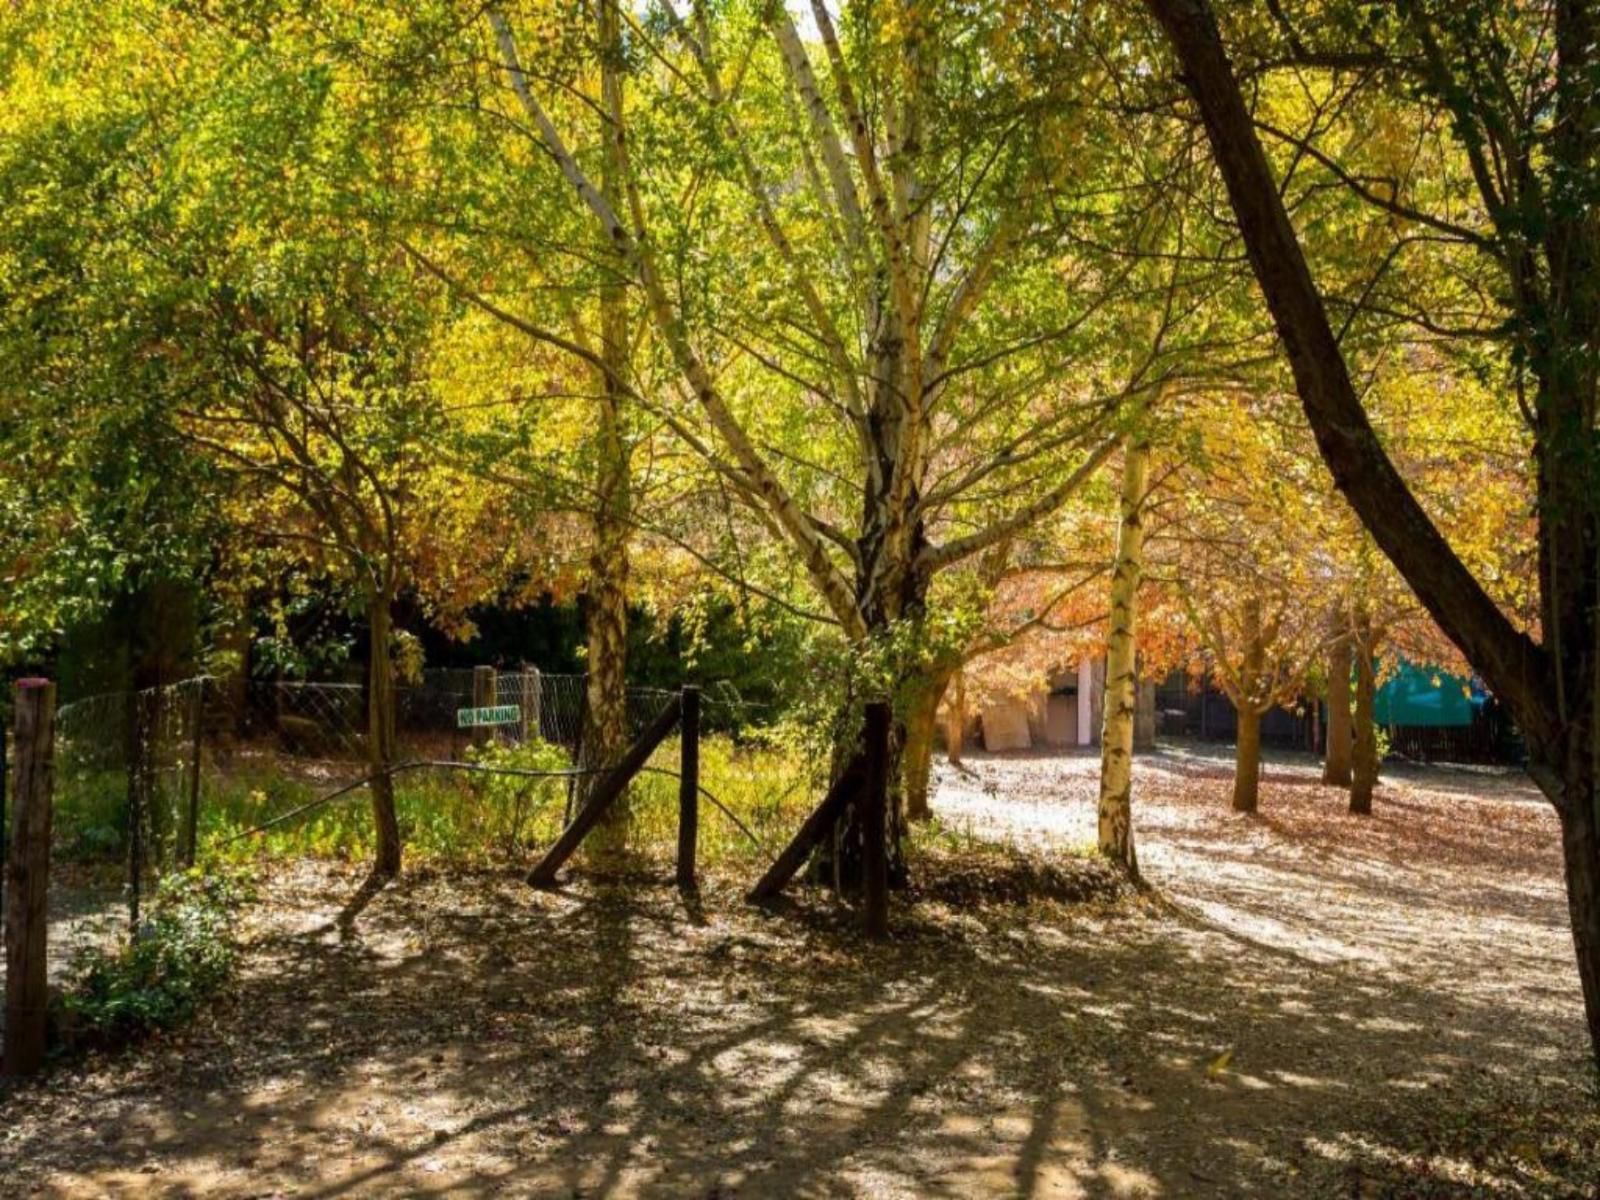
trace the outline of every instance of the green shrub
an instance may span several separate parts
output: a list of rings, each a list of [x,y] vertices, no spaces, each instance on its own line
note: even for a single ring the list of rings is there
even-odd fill
[[[127,819],[126,814],[127,776],[122,769],[57,768],[54,796],[54,855],[67,861],[92,861],[119,857],[125,852]]]
[[[561,776],[539,778],[425,767],[395,775],[395,798],[407,860],[475,864],[526,863],[555,841],[565,822],[569,780]],[[369,795],[362,788],[252,837],[238,835],[328,793],[337,781],[292,776],[271,765],[210,776],[204,781],[200,821],[202,858],[240,862],[305,855],[359,862],[372,853]],[[737,740],[725,735],[706,736],[701,742],[701,783],[759,840],[755,845],[713,801],[703,798],[699,847],[701,863],[765,861],[789,838],[817,800],[826,781],[816,776],[815,763],[789,740],[757,732]],[[632,850],[650,857],[669,858],[675,849],[678,803],[679,740],[667,738],[629,790]],[[572,766],[567,752],[558,746],[536,741],[522,746],[490,745],[468,750],[469,761],[482,766],[537,772],[561,772]]]
[[[239,909],[252,897],[248,876],[235,870],[207,875],[195,870],[164,879],[152,900],[145,921],[133,943],[109,950],[97,947],[81,957],[62,1002],[74,1031],[99,1040],[121,1040],[158,1028],[170,1027],[188,1018],[201,1000],[218,989],[229,977],[236,957],[235,922]]]

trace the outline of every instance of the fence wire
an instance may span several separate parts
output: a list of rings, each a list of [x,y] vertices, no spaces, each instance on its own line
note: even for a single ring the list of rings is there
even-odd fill
[[[89,696],[60,706],[56,713],[54,822],[49,910],[51,983],[64,983],[83,954],[112,947],[136,932],[160,879],[193,863],[257,826],[322,810],[317,798],[361,785],[372,776],[368,690],[360,683],[197,677],[142,690]],[[589,736],[589,677],[523,668],[495,672],[492,694],[471,669],[429,670],[395,688],[395,762],[431,768],[406,776],[418,780],[455,765],[466,767],[463,778],[500,781],[506,801],[506,831],[467,824],[471,835],[515,853],[530,848],[519,840],[537,804],[569,817],[588,784],[613,762],[596,762]],[[702,690],[701,725],[706,732],[738,734],[768,717],[726,684]],[[626,696],[627,737],[631,741],[658,717],[679,693],[661,688],[629,687]],[[463,728],[460,711],[480,706],[515,710],[502,724]],[[646,773],[673,774],[677,756],[669,744],[645,768]],[[528,748],[531,757],[498,758],[486,766],[486,754]],[[723,809],[744,838],[761,841],[737,816]]]
[[[160,875],[193,862],[202,840],[207,797],[223,786],[249,789],[263,820],[303,802],[306,788],[330,790],[371,774],[369,692],[360,683],[196,678],[139,691],[91,696],[65,705],[57,713],[57,812],[54,853],[63,862],[125,863],[122,885],[134,905]],[[494,672],[493,692],[481,694],[472,669],[431,669],[395,688],[395,761],[476,762],[488,747],[521,747],[537,742],[560,750],[573,769],[591,772],[605,766],[588,745],[589,677],[524,668]],[[708,731],[737,733],[764,716],[726,684],[709,687],[702,694],[702,727]],[[627,736],[632,740],[658,716],[677,693],[661,688],[629,687],[626,698]],[[514,716],[496,725],[462,727],[461,710],[488,706],[514,708]]]

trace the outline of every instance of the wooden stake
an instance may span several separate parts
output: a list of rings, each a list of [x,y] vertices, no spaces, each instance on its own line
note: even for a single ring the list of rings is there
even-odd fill
[[[542,738],[542,716],[541,712],[542,690],[542,681],[538,668],[530,663],[522,663],[522,688],[523,710],[521,715],[522,729],[522,739],[524,744]]]
[[[858,753],[848,763],[822,800],[778,858],[746,897],[750,902],[757,903],[776,897],[800,869],[815,846],[825,837],[830,835],[835,822],[848,803],[859,794],[865,782],[867,765],[865,755]]]
[[[45,679],[23,679],[15,687],[16,791],[12,833],[6,865],[7,877],[5,922],[7,963],[3,1065],[6,1075],[21,1076],[34,1074],[43,1066],[47,1026],[47,898],[52,811],[55,686]]]
[[[678,841],[676,881],[681,891],[693,891],[696,886],[695,874],[698,824],[700,698],[699,688],[687,685],[681,692],[681,737]]]
[[[656,719],[629,749],[617,766],[601,777],[583,806],[552,848],[527,876],[527,883],[545,888],[554,884],[556,874],[598,822],[611,803],[618,797],[679,720],[682,699],[675,695]]]

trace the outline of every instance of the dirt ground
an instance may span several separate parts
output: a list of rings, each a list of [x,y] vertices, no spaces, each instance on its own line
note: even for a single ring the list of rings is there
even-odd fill
[[[952,904],[953,883],[897,910],[893,943],[870,947],[824,895],[766,913],[741,904],[736,880],[714,883],[691,905],[663,882],[576,882],[547,894],[498,875],[418,875],[369,897],[352,871],[303,863],[268,880],[237,986],[189,1029],[115,1056],[89,1059],[0,1099],[0,1192],[9,1195],[518,1195],[558,1197],[1325,1197],[1428,1196],[1600,1197],[1600,1107],[1587,1061],[1552,815],[1527,784],[1508,773],[1434,770],[1387,774],[1371,820],[1350,819],[1307,761],[1270,764],[1258,819],[1229,814],[1227,760],[1194,746],[1145,757],[1137,770],[1136,825],[1152,895],[1074,904]],[[996,838],[1045,854],[1096,893],[1101,867],[1067,855],[1093,837],[1094,758],[972,755],[964,772],[940,766],[935,809],[956,843]]]

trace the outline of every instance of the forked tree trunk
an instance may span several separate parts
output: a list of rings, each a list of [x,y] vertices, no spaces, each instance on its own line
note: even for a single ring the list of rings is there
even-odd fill
[[[594,527],[587,598],[587,699],[583,740],[585,765],[602,768],[619,760],[630,742],[626,692],[628,540],[631,483],[622,409],[624,384],[629,364],[629,335],[623,279],[627,268],[620,256],[600,290],[602,361],[597,419]],[[602,82],[608,111],[620,106],[620,38],[615,5],[597,5],[597,34],[602,48]],[[601,853],[625,847],[632,817],[626,792],[610,806],[590,842]],[[622,202],[622,153],[610,129],[604,139],[601,191],[614,208]],[[592,775],[579,783],[594,783]]]
[[[1375,680],[1370,622],[1360,616],[1354,648],[1356,678],[1353,741],[1353,758],[1348,810],[1353,814],[1367,815],[1371,814],[1373,795],[1379,772],[1375,715]]]
[[[1352,739],[1350,674],[1352,667],[1352,655],[1349,637],[1342,632],[1330,646],[1328,665],[1327,701],[1329,714],[1322,783],[1343,787],[1351,784]]]
[[[368,602],[369,630],[368,698],[368,763],[371,776],[370,789],[376,842],[374,870],[379,876],[392,877],[400,872],[402,852],[394,795],[393,780],[389,772],[395,758],[395,722],[393,676],[390,648],[392,619],[390,588],[373,589]]]
[[[1131,818],[1132,768],[1137,702],[1136,648],[1137,598],[1143,563],[1142,503],[1147,484],[1149,450],[1142,442],[1130,441],[1125,452],[1120,503],[1120,523],[1111,589],[1101,744],[1102,752],[1098,807],[1098,846],[1101,854],[1115,861],[1137,878],[1138,870]]]
[[[921,821],[931,818],[929,798],[932,759],[940,704],[948,687],[951,676],[948,671],[938,671],[916,686],[911,695],[905,719],[905,745],[902,767],[905,816],[908,821]]]
[[[1261,713],[1249,704],[1238,708],[1236,747],[1236,761],[1232,805],[1233,811],[1252,814],[1258,811],[1261,752]]]

